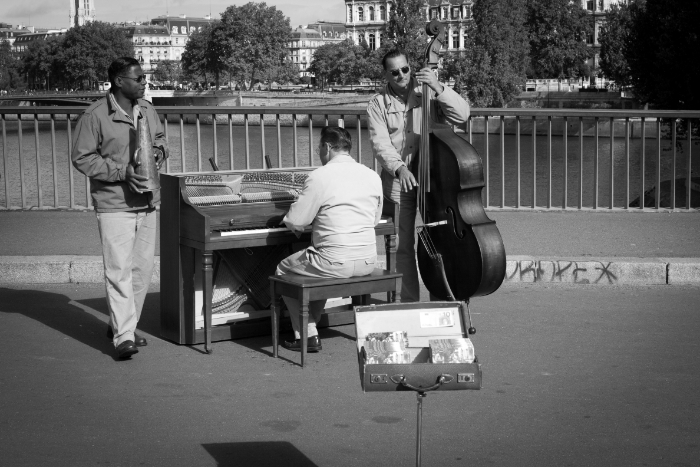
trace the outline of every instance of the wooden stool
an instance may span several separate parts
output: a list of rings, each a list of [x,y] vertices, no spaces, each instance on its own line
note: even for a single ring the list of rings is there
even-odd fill
[[[309,302],[338,297],[352,296],[354,305],[367,305],[371,294],[382,292],[395,292],[395,301],[400,301],[402,274],[376,268],[371,274],[364,276],[340,279],[336,278],[317,278],[293,274],[286,274],[279,276],[270,276],[270,281],[272,302],[271,306],[272,318],[273,357],[277,358],[279,342],[280,296],[286,296],[297,299],[300,304],[299,322],[301,338],[301,364],[303,368],[307,350],[307,330],[309,315]]]

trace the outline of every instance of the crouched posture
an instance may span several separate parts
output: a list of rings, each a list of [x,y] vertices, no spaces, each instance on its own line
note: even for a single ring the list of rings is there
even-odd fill
[[[287,227],[299,236],[308,225],[312,225],[312,245],[305,249],[293,254],[279,263],[276,274],[281,275],[290,273],[321,278],[346,278],[367,275],[374,270],[377,258],[375,233],[374,228],[379,222],[382,210],[382,183],[377,173],[354,160],[349,154],[352,144],[349,132],[341,127],[326,127],[322,129],[318,152],[323,166],[311,172],[306,181],[299,199],[293,204],[283,220]],[[322,350],[316,326],[326,302],[322,301],[310,302],[310,317],[308,327],[308,350],[312,352]],[[283,296],[290,314],[295,340],[282,342],[283,347],[295,351],[301,350],[299,322],[300,305],[298,300]]]

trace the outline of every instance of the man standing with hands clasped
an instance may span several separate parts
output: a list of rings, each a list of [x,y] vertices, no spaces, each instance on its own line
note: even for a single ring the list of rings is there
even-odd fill
[[[76,125],[72,155],[73,165],[90,179],[92,201],[95,208],[102,246],[106,294],[110,317],[107,335],[113,342],[119,359],[126,359],[139,351],[137,347],[147,345],[146,339],[134,333],[136,328],[150,283],[153,269],[156,237],[156,216],[155,207],[160,201],[160,190],[146,191],[147,177],[135,174],[132,157],[138,146],[138,120],[147,118],[152,144],[165,148],[165,154],[155,150],[158,169],[167,156],[167,147],[162,124],[153,106],[143,99],[146,83],[146,77],[136,59],[123,57],[113,61],[108,70],[111,87],[107,95],[87,108]]]
[[[465,124],[469,116],[469,105],[462,97],[450,88],[440,83],[431,69],[425,68],[412,75],[406,53],[398,49],[393,49],[384,56],[382,62],[387,85],[369,101],[367,110],[370,136],[374,155],[382,167],[381,177],[384,196],[399,204],[398,239],[396,258],[396,271],[403,274],[401,297],[403,302],[419,301],[419,286],[415,247],[415,226],[417,207],[416,188],[418,184],[411,170],[411,163],[420,150],[422,111],[422,83],[426,84],[435,92],[430,111],[433,119],[455,125]]]

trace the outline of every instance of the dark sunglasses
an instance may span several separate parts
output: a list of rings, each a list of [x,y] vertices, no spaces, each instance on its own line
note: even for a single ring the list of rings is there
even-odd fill
[[[390,69],[391,75],[395,77],[399,75],[399,71],[404,75],[405,75],[410,71],[410,67],[408,66],[406,66],[399,69],[391,70]]]
[[[122,76],[120,75],[121,78],[124,78],[132,80],[136,82],[137,83],[141,83],[146,80],[146,75],[144,74],[137,77],[138,78],[133,78],[126,76]]]

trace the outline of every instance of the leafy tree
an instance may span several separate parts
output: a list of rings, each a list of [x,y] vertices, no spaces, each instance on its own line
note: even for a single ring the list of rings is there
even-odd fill
[[[632,19],[632,29],[626,49],[630,73],[630,80],[636,95],[642,101],[663,109],[682,109],[695,110],[700,109],[700,61],[692,58],[700,47],[698,28],[700,21],[700,3],[695,1],[690,2],[682,0],[647,0],[645,5],[636,3],[630,7]]]
[[[44,83],[47,88],[56,83],[63,80],[63,66],[60,58],[62,54],[63,44],[63,37],[57,36],[50,36],[42,41],[35,41],[31,43],[28,50],[22,55],[23,71],[29,75],[35,88]]]
[[[473,9],[474,22],[467,28],[465,36],[465,51],[447,54],[443,61],[443,77],[455,79],[455,90],[467,97],[472,104],[478,107],[503,107],[519,92],[526,77],[529,47],[528,42],[528,32],[525,24],[526,16],[525,4],[523,0],[480,0],[475,3]]]
[[[134,57],[134,51],[133,44],[119,28],[110,24],[98,21],[94,21],[69,29],[62,40],[59,59],[61,64],[61,72],[67,81],[76,85],[91,87],[94,82],[108,80],[107,71],[110,64],[117,58],[123,56]]]
[[[265,2],[258,3],[250,2],[241,6],[229,6],[221,15],[221,22],[214,34],[214,40],[219,44],[228,69],[239,81],[260,79],[265,70],[282,66],[285,62],[287,54],[287,47],[291,34],[291,29],[289,19],[285,17],[283,13],[274,6],[268,7]]]
[[[11,51],[11,47],[9,42],[5,40],[0,40],[0,89],[4,90],[22,88],[24,84],[21,75],[21,63],[18,59],[14,57]]]
[[[182,75],[183,74],[182,69],[181,62],[173,60],[161,60],[158,64],[154,73],[154,78],[157,80],[173,83],[181,81]]]
[[[324,44],[316,50],[308,71],[314,74],[317,78],[322,80],[323,85],[329,82],[339,82],[343,84],[348,84],[355,83],[361,78],[369,76],[367,75],[371,58],[371,51],[361,45],[357,45],[353,43],[352,38],[341,42]]]
[[[386,24],[386,36],[390,42],[382,44],[382,48],[386,51],[390,48],[396,47],[402,49],[407,53],[409,63],[413,69],[418,69],[422,68],[427,42],[427,35],[425,31],[426,21],[424,0],[395,0],[395,6],[390,10],[389,18]]]
[[[585,61],[590,57],[590,51],[585,41],[586,37],[591,33],[593,27],[592,19],[582,7],[581,3],[568,0],[527,0],[528,16],[527,22],[530,29],[530,43],[531,73],[532,77],[547,78],[576,78],[586,73]]]
[[[599,42],[601,46],[600,53],[600,60],[599,65],[603,75],[612,80],[619,86],[623,87],[628,86],[631,82],[629,64],[627,60],[628,49],[632,27],[632,20],[631,7],[626,4],[612,4],[607,14],[605,22],[601,27],[599,37]]]
[[[181,59],[181,64],[184,72],[189,76],[196,79],[200,76],[204,82],[208,82],[207,75],[209,73],[214,74],[217,89],[218,88],[221,74],[229,70],[227,59],[228,48],[222,36],[222,26],[220,22],[215,22],[206,25],[200,30],[195,31],[190,35]]]
[[[287,59],[280,64],[271,67],[267,69],[262,70],[259,76],[263,81],[267,81],[270,85],[273,81],[279,83],[296,82],[299,78],[299,67]]]

